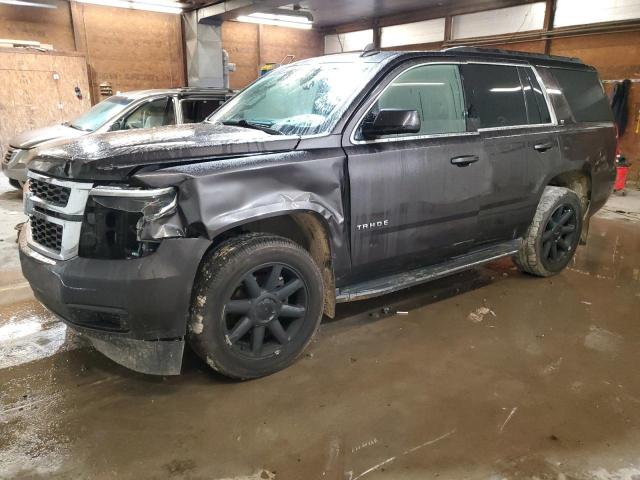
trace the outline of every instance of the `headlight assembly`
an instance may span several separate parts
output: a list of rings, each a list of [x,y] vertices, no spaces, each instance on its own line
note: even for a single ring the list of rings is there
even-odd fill
[[[102,186],[91,189],[85,210],[78,255],[85,257],[114,259],[135,258],[147,255],[155,251],[161,238],[147,239],[142,238],[141,232],[149,225],[175,213],[177,205],[177,191],[173,188],[150,189],[124,188]]]
[[[175,188],[149,189],[133,189],[106,187],[95,187],[90,193],[96,203],[110,209],[120,210],[132,213],[142,213],[141,220],[148,221],[152,221],[175,212],[177,204],[177,196]]]

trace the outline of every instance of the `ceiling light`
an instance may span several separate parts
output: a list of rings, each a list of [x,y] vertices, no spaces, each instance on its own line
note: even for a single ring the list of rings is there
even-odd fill
[[[57,5],[48,3],[44,3],[35,1],[21,0],[0,0],[0,4],[4,4],[20,6],[24,6],[53,9],[57,8]]]
[[[238,16],[236,20],[243,22],[272,25],[292,28],[307,29],[312,29],[312,21],[307,14],[301,15],[296,15],[292,10],[291,13],[278,13],[258,12],[252,13],[248,15]]]
[[[94,4],[95,5],[148,11],[163,13],[179,14],[183,12],[183,5],[177,2],[158,0],[140,0],[136,1],[124,0],[76,0],[82,3]]]

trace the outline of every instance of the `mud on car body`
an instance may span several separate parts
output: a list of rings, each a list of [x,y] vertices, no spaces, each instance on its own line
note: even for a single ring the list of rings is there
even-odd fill
[[[605,203],[613,186],[615,137],[611,114],[595,70],[575,59],[480,49],[463,48],[437,52],[341,54],[298,62],[270,73],[252,84],[202,124],[161,128],[146,132],[119,132],[94,136],[40,150],[30,162],[24,204],[30,219],[21,234],[21,266],[38,299],[113,360],[138,371],[160,374],[179,374],[185,341],[213,368],[237,379],[269,374],[290,365],[311,341],[323,314],[332,316],[337,302],[371,298],[509,255],[523,271],[540,276],[554,275],[568,264],[581,238],[585,241],[590,217]]]

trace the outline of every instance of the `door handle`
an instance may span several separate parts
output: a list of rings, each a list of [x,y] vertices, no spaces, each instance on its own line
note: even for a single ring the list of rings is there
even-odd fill
[[[554,147],[554,144],[550,142],[549,143],[537,144],[533,147],[536,151],[540,152],[544,152]]]
[[[477,155],[464,155],[462,156],[454,157],[450,160],[452,165],[455,165],[459,167],[464,167],[476,162],[480,159]]]

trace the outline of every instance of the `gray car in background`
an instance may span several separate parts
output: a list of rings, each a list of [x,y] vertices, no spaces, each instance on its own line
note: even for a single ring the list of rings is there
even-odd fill
[[[14,187],[21,188],[27,177],[27,172],[25,166],[34,153],[36,148],[51,142],[63,139],[73,139],[81,136],[112,131],[149,128],[171,125],[201,122],[233,95],[231,91],[222,89],[189,87],[177,89],[160,89],[126,92],[115,95],[104,100],[79,117],[66,123],[27,131],[11,139],[2,159],[2,170]]]

